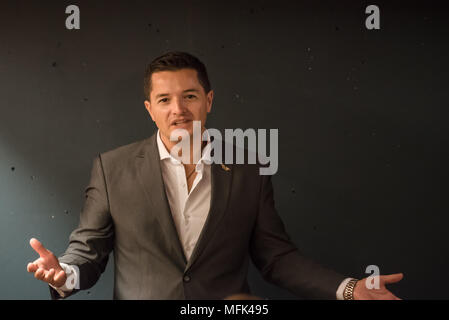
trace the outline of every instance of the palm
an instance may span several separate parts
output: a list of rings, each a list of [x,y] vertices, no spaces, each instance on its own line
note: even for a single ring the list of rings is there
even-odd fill
[[[54,270],[58,269],[62,270],[61,266],[60,266],[58,261],[54,255],[52,254],[51,256],[45,257],[41,257],[34,261],[33,263],[37,265],[39,269],[40,268],[41,268],[45,270],[56,269]]]
[[[28,272],[34,272],[34,276],[38,279],[53,285],[53,286],[58,287],[62,286],[66,281],[67,277],[58,260],[54,254],[50,251],[45,248],[39,241],[35,239],[31,239],[30,244],[35,251],[41,256],[33,262],[28,264],[27,268]]]

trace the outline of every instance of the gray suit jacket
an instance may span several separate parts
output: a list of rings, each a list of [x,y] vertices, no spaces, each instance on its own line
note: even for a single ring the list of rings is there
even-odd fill
[[[95,284],[104,270],[110,253],[114,251],[115,268],[114,299],[221,299],[233,293],[250,293],[247,278],[249,257],[260,271],[265,280],[288,290],[301,297],[308,298],[335,299],[337,288],[345,277],[316,263],[302,255],[291,241],[274,206],[273,190],[270,176],[260,176],[258,165],[228,165],[229,171],[224,170],[220,164],[212,164],[211,173],[212,190],[210,211],[191,258],[187,261],[184,255],[171,214],[162,177],[155,133],[149,138],[101,154],[94,159],[90,182],[85,192],[86,198],[80,217],[79,227],[71,233],[69,246],[64,254],[59,258],[60,262],[77,265],[80,270],[80,289],[88,289]],[[51,289],[52,298],[59,298],[57,292]]]

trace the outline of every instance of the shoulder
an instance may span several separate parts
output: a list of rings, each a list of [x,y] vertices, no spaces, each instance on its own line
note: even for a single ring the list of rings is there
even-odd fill
[[[118,147],[101,153],[98,155],[103,163],[113,164],[120,163],[124,164],[130,160],[132,160],[143,153],[145,149],[149,145],[151,141],[151,137],[140,140],[124,145]]]

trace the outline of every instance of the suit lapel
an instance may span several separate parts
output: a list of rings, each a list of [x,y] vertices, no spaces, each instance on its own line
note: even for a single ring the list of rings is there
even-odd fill
[[[162,233],[165,237],[165,247],[168,249],[167,254],[174,258],[175,262],[183,269],[187,263],[172,216],[165,190],[160,164],[160,158],[156,140],[157,136],[155,134],[145,141],[142,151],[136,156],[136,163],[140,182],[145,192],[149,205],[149,210],[154,211],[157,219],[162,229]]]
[[[224,215],[226,210],[229,198],[233,173],[232,169],[227,171],[222,168],[220,164],[211,164],[211,202],[210,209],[203,228],[193,252],[187,264],[185,271],[191,268],[193,264],[197,261],[202,252],[212,239],[220,222]]]

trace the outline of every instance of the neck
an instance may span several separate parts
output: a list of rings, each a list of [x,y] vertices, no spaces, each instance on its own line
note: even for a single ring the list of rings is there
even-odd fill
[[[160,133],[160,136],[161,140],[168,151],[170,154],[171,152],[173,147],[178,144],[181,140],[176,141],[172,141],[164,135]],[[193,164],[193,158],[194,154],[193,145],[194,147],[193,135],[190,135],[190,140],[189,144],[190,148],[190,164]],[[202,152],[205,146],[207,145],[207,141],[202,141],[202,138],[201,140],[201,147],[199,151],[200,153],[198,159],[201,158]],[[201,129],[201,133],[200,137],[202,137],[205,129],[205,127],[204,127],[202,128]],[[182,148],[179,154],[180,158],[182,155]]]

